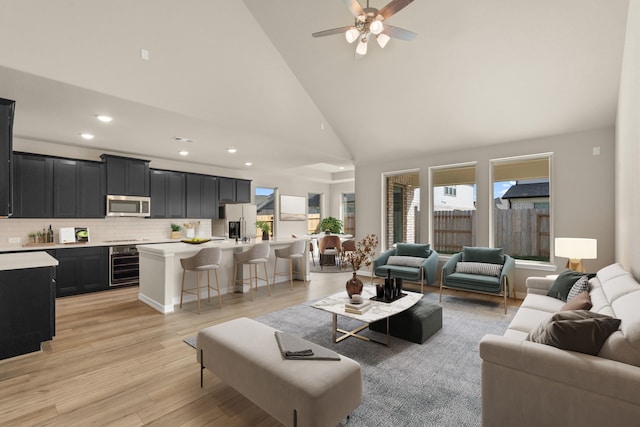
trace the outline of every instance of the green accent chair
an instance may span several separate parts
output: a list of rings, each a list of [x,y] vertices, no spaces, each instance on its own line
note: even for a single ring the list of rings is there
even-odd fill
[[[438,258],[438,254],[435,250],[431,249],[429,244],[405,243],[397,243],[395,248],[387,250],[374,259],[372,271],[372,282],[374,274],[377,277],[387,277],[389,271],[392,278],[400,278],[408,281],[420,283],[421,287],[421,292],[424,293],[424,284],[431,284],[436,281]]]
[[[504,310],[506,315],[506,303],[510,288],[514,287],[515,269],[515,260],[508,255],[502,253],[502,248],[470,247],[463,247],[463,251],[455,254],[442,267],[440,287],[440,303],[442,299],[442,289],[446,288],[486,294],[504,296]]]

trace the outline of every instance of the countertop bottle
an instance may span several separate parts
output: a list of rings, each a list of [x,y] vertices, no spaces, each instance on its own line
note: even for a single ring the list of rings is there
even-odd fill
[[[46,239],[48,243],[53,243],[54,241],[54,234],[52,228],[52,226],[50,225],[46,235],[47,237],[47,239]]]

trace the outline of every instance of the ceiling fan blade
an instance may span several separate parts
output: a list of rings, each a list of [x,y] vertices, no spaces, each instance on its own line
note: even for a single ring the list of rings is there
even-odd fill
[[[383,16],[385,20],[386,19],[398,12],[410,4],[414,0],[392,0],[386,5],[381,9],[380,9],[378,14]]]
[[[386,24],[385,23],[383,33],[390,37],[402,40],[409,41],[413,41],[417,36],[417,34],[411,31],[407,30],[397,27]]]
[[[312,34],[313,37],[321,37],[344,33],[351,28],[353,27],[351,26],[343,26],[345,27],[341,27],[322,31],[313,33]]]
[[[349,9],[354,16],[355,17],[362,15],[366,14],[365,13],[363,9],[357,0],[343,0],[344,3]]]

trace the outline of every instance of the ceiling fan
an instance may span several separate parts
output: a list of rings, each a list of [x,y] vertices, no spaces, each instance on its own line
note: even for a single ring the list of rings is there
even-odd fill
[[[367,54],[368,41],[371,37],[375,37],[381,48],[384,48],[391,37],[403,40],[410,41],[414,40],[417,34],[407,30],[389,25],[382,22],[384,21],[410,4],[414,0],[392,0],[381,9],[377,9],[369,6],[369,0],[367,0],[367,7],[363,8],[357,0],[342,0],[355,17],[355,22],[353,26],[346,26],[313,33],[312,37],[320,37],[343,33],[350,44],[359,39],[357,46],[355,55],[357,59]]]

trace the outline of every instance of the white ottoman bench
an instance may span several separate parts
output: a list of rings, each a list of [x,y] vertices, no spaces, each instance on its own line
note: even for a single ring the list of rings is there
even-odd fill
[[[286,426],[335,426],[362,403],[362,381],[360,365],[354,360],[341,356],[339,361],[316,360],[290,360],[283,357],[275,337],[276,329],[248,318],[240,318],[206,328],[197,333],[197,358],[201,365],[201,387],[203,371],[205,367]]]

